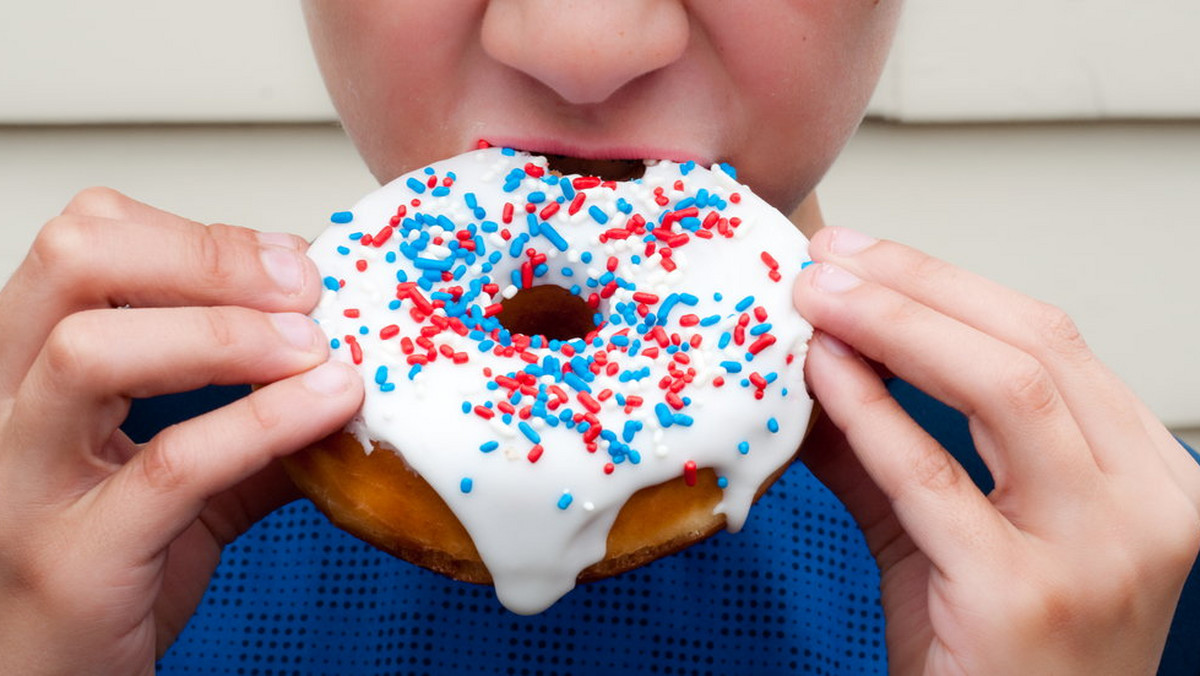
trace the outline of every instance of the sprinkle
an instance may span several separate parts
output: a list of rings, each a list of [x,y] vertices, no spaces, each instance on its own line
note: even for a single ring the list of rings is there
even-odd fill
[[[460,491],[465,494],[469,494],[473,488],[473,480],[468,477],[463,477],[460,482]]]
[[[331,222],[338,224],[343,224],[350,223],[353,219],[353,213],[349,211],[340,211],[332,214],[330,218]]]
[[[779,423],[774,417],[770,417],[767,422],[767,428],[770,432],[774,433],[778,433],[779,429]]]
[[[693,488],[697,483],[697,466],[694,460],[688,460],[684,465],[683,475],[686,485]]]
[[[557,507],[561,510],[566,510],[570,506],[573,501],[573,496],[569,492],[565,491],[564,492],[557,502]]]

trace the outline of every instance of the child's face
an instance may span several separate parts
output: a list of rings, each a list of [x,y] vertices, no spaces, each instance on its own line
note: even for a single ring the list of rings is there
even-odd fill
[[[315,49],[333,99],[350,134],[377,178],[384,181],[429,162],[475,148],[479,142],[594,159],[654,158],[733,163],[743,181],[777,207],[788,212],[814,187],[856,126],[882,65],[902,0],[609,0],[459,0],[437,3],[384,0],[312,0],[305,6]]]

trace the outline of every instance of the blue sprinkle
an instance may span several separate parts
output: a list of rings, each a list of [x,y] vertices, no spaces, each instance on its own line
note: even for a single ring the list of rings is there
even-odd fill
[[[460,482],[460,489],[462,493],[467,494],[471,492],[473,487],[473,480],[468,477],[463,477]]]
[[[749,308],[755,301],[754,296],[748,296],[739,301],[735,308],[738,312],[742,312]]]
[[[483,443],[480,445],[479,449],[481,452],[488,453],[495,451],[499,448],[499,442],[494,440]]]
[[[732,340],[732,334],[726,330],[720,337],[718,341],[718,345],[719,349],[725,349],[729,344]]]
[[[815,261],[809,260],[808,261],[804,261],[801,265],[800,269],[803,270],[815,264]]]
[[[690,172],[694,170],[696,166],[695,162],[690,160],[679,165],[679,170],[682,175],[687,176]]]
[[[394,383],[384,383],[379,386],[379,390],[384,393],[392,392],[396,387]]]
[[[573,500],[572,495],[568,492],[564,492],[562,496],[558,499],[557,505],[560,510],[565,510],[569,507]]]
[[[690,427],[694,421],[692,417],[681,413],[677,413],[673,415],[673,423],[681,426]]]
[[[656,405],[654,410],[657,418],[663,428],[670,427],[674,422],[674,417],[667,404],[661,402]]]
[[[749,333],[754,336],[758,336],[771,330],[772,324],[768,323],[764,323],[755,326],[750,329]]]
[[[626,420],[622,433],[622,440],[627,443],[632,442],[637,432],[643,428],[643,422],[632,420]]]
[[[586,392],[591,393],[591,388],[586,382],[573,372],[569,372],[563,375],[563,382],[577,391]]]
[[[509,147],[505,147],[501,149],[502,155],[509,156],[515,156],[515,150]]]
[[[589,215],[598,223],[602,225],[606,224],[609,219],[608,215],[599,207],[596,205],[589,206]]]
[[[738,373],[742,371],[742,364],[739,362],[733,361],[724,361],[720,362],[720,367],[721,365],[725,369],[727,373]]]
[[[450,188],[446,186],[438,186],[431,191],[431,195],[435,197],[442,197],[448,195],[450,192]]]
[[[323,281],[326,288],[333,291],[338,291],[340,288],[340,283],[336,278],[331,276],[326,276]]]
[[[730,177],[736,180],[737,178],[737,172],[735,168],[731,165],[723,162],[718,165],[720,169]]]
[[[544,202],[546,199],[546,194],[541,191],[534,191],[529,193],[526,197],[528,202],[536,204]]]
[[[388,372],[388,368],[382,365],[377,368],[374,377],[375,383],[381,385],[387,382]]]
[[[336,350],[340,348],[341,343],[339,339],[333,338],[330,342],[331,349]]]
[[[424,183],[414,177],[409,177],[406,182],[406,186],[414,192],[421,194],[425,192],[426,188]]]
[[[567,251],[568,247],[567,241],[563,238],[561,234],[548,223],[543,222],[540,226],[541,234],[547,238],[560,251]]]
[[[722,477],[718,477],[717,482],[717,486],[722,489],[725,489],[728,485],[728,479],[723,476]]]
[[[779,425],[777,420],[773,416],[767,420],[767,429],[771,432],[776,434],[779,430]]]
[[[743,441],[738,444],[737,448],[740,454],[745,455],[749,453],[750,447],[748,441]]]
[[[536,444],[541,443],[541,437],[527,422],[522,420],[518,424],[519,429],[532,443]]]
[[[714,325],[720,321],[720,314],[715,314],[704,318],[700,320],[699,324],[704,327],[708,327]]]
[[[336,250],[339,254],[343,255],[349,255],[351,251],[348,247],[342,246],[338,246]]]
[[[330,218],[331,222],[339,224],[343,224],[350,223],[353,219],[353,213],[349,211],[334,212]]]

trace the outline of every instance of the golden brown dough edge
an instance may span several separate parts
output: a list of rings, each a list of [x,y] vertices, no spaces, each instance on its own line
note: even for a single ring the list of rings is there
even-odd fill
[[[335,525],[374,546],[407,561],[461,581],[490,584],[492,580],[465,528],[438,494],[398,454],[378,446],[368,455],[354,436],[341,431],[283,460],[283,464],[294,482]],[[700,469],[695,486],[687,486],[682,476],[638,491],[622,508],[609,534],[605,558],[584,570],[577,579],[587,582],[619,574],[681,550],[720,531],[725,525],[725,515],[712,513],[722,497],[715,472],[709,468]],[[791,463],[790,459],[758,488],[755,501],[772,485]],[[819,412],[815,405],[807,427],[810,432]]]

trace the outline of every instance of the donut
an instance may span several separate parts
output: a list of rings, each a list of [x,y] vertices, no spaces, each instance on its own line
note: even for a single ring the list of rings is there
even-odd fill
[[[401,176],[332,218],[308,251],[323,275],[324,293],[312,316],[329,337],[332,357],[355,365],[367,384],[363,407],[345,430],[287,459],[287,469],[301,490],[339,527],[401,558],[460,580],[493,584],[501,604],[518,614],[540,613],[580,582],[609,576],[673,553],[720,530],[740,530],[754,500],[791,463],[814,409],[803,382],[803,362],[812,330],[791,305],[791,282],[808,259],[807,241],[788,219],[738,183],[731,166],[642,161],[623,180],[574,172],[551,157],[486,146]]]

